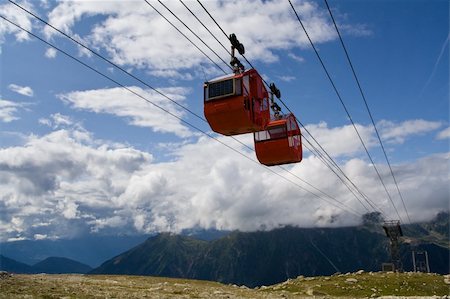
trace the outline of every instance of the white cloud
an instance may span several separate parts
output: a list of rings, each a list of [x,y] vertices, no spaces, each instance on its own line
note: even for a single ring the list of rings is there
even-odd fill
[[[341,127],[329,128],[325,122],[320,122],[322,123],[307,125],[306,127],[319,142],[328,152],[330,155],[335,157],[340,156],[351,156],[363,151],[362,145],[352,125],[346,125]],[[359,133],[368,148],[377,144],[377,142],[374,136],[374,129],[370,126],[366,127],[358,124],[355,125]]]
[[[42,8],[47,9],[51,8],[50,7],[50,5],[49,0],[41,0],[38,2],[40,2],[39,4]]]
[[[180,73],[174,70],[169,70],[165,69],[167,70],[153,70],[149,72],[150,75],[158,77],[171,78],[175,79],[188,80],[192,80],[195,78],[189,73]]]
[[[84,226],[86,219],[100,218],[101,214],[107,213],[111,208],[110,200],[116,196],[120,195],[126,187],[130,175],[139,170],[147,163],[151,162],[152,158],[150,154],[138,151],[132,148],[114,147],[98,140],[94,140],[85,132],[74,130],[60,130],[41,137],[31,135],[23,146],[12,147],[0,149],[0,203],[2,214],[0,221],[0,226],[4,227],[1,238],[5,239],[5,233],[9,238],[27,232],[28,237],[36,233],[54,235],[70,235],[71,226],[77,232],[77,224]],[[49,223],[44,227],[34,227],[34,223]]]
[[[296,55],[292,53],[289,53],[288,56],[289,57],[295,60],[296,61],[301,63],[305,61],[305,59],[303,57]]]
[[[50,58],[55,58],[57,54],[57,50],[56,50],[53,48],[48,48],[45,53],[45,55],[46,57],[52,59]]]
[[[2,212],[0,223],[2,240],[14,238],[32,238],[37,234],[45,235],[49,238],[62,237],[77,233],[98,232],[130,232],[177,231],[192,227],[247,230],[270,229],[283,225],[316,226],[330,226],[351,225],[359,222],[359,218],[329,204],[268,171],[261,166],[246,159],[207,137],[201,137],[194,143],[185,143],[174,148],[173,159],[169,162],[154,162],[151,154],[131,148],[110,146],[101,141],[93,139],[89,133],[72,130],[60,130],[41,137],[31,136],[23,146],[11,147],[0,150],[0,205]],[[391,164],[413,221],[424,220],[433,216],[437,211],[448,208],[448,187],[450,180],[448,173],[449,153],[443,153],[400,165]],[[309,156],[300,163],[287,167],[295,174],[361,213],[366,212],[336,177],[315,157]],[[354,158],[341,165],[349,177],[392,218],[396,216],[377,179],[371,165],[360,159]],[[395,194],[395,186],[385,165],[377,165],[388,189]],[[254,159],[254,154],[228,138],[218,137],[221,141],[231,144]],[[333,128],[321,131],[332,136],[326,140],[332,140],[337,132],[342,133],[347,129]],[[272,170],[307,188],[303,183],[275,167]],[[405,215],[398,198],[394,195],[394,200],[404,219]],[[340,143],[346,143],[354,138],[341,134]],[[47,225],[35,227],[36,222]]]
[[[296,77],[294,76],[288,76],[284,75],[286,76],[278,76],[278,78],[282,81],[286,82],[290,82],[296,79]]]
[[[70,126],[74,123],[70,116],[63,115],[59,113],[55,113],[57,114],[52,114],[51,116],[55,125],[56,126],[58,127],[63,125],[64,126]]]
[[[50,127],[52,126],[52,123],[50,119],[44,118],[40,118],[38,121],[39,124],[44,125]]]
[[[47,239],[48,236],[44,234],[35,234],[34,237],[35,240],[42,240]]]
[[[190,130],[177,119],[139,97],[122,88],[110,88],[104,89],[81,91],[76,91],[59,95],[60,99],[69,104],[74,108],[88,110],[97,113],[107,113],[126,118],[130,124],[143,127],[150,127],[154,132],[173,133],[181,137],[187,137],[191,135]],[[184,112],[173,103],[155,92],[151,90],[132,86],[128,88],[148,100],[154,103],[180,118],[184,116]],[[178,87],[158,89],[176,102],[183,102],[189,89]]]
[[[3,16],[27,30],[31,32],[32,25],[31,21],[32,17],[24,12],[11,3],[0,5],[0,10]],[[28,34],[15,26],[3,20],[0,23],[0,45],[5,41],[5,35],[10,34],[14,34],[17,41],[21,42],[29,39]],[[33,10],[31,4],[25,1],[20,4],[29,10]]]
[[[406,139],[410,136],[417,135],[422,135],[434,131],[442,126],[441,122],[432,121],[428,121],[421,119],[417,119],[415,120],[408,120],[401,123],[397,123],[390,121],[383,120],[378,123],[378,127],[380,131],[381,137],[382,139],[392,143],[404,143]]]
[[[9,122],[20,119],[17,115],[18,111],[23,108],[28,104],[26,103],[18,103],[10,101],[0,99],[0,121],[3,122]]]
[[[449,139],[450,139],[450,127],[447,128],[438,133],[437,138],[438,140]]]
[[[58,4],[49,14],[49,22],[59,28],[70,33],[77,22],[81,22],[84,17],[101,15],[105,18],[91,27],[88,35],[83,37],[91,45],[107,51],[115,63],[141,68],[147,68],[152,74],[165,77],[169,76],[184,77],[192,74],[182,74],[189,69],[209,61],[186,40],[168,23],[143,1],[134,2],[126,1],[105,2],[91,1],[66,1]],[[308,46],[308,41],[299,29],[299,25],[288,4],[283,0],[263,1],[210,1],[204,4],[228,34],[234,32],[246,47],[248,58],[272,63],[280,58],[274,52],[281,49],[291,49]],[[330,41],[337,37],[327,14],[313,2],[305,1],[293,1],[302,16],[311,38],[318,44]],[[228,61],[228,55],[220,45],[209,35],[179,2],[167,2],[166,5],[177,15],[223,58]],[[186,3],[194,13],[199,16],[223,43],[229,42],[197,3]],[[172,20],[170,15],[159,3],[151,2],[155,7]],[[50,28],[44,28],[48,37],[56,33]],[[178,21],[173,20],[176,25],[185,30]],[[211,57],[221,63],[212,53]],[[201,43],[193,37],[191,38],[197,43]]]
[[[340,31],[344,34],[346,34],[354,36],[370,36],[374,33],[370,30],[366,24],[351,24],[353,25],[345,24],[340,24],[339,26],[338,24]]]
[[[50,114],[50,118],[40,118],[38,121],[39,124],[44,125],[50,127],[54,129],[69,128],[75,128],[79,130],[83,131],[84,129],[81,124],[74,121],[72,117],[58,113]]]
[[[28,86],[20,86],[15,84],[11,84],[7,87],[12,91],[25,96],[32,97],[34,94],[33,90]]]

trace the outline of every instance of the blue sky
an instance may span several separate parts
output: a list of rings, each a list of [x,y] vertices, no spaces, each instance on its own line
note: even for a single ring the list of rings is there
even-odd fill
[[[1,59],[0,136],[0,192],[2,240],[62,238],[91,233],[146,233],[156,231],[178,231],[191,227],[251,230],[272,228],[282,225],[319,226],[357,224],[359,218],[316,197],[199,133],[102,77],[1,20],[0,25]],[[448,1],[348,1],[329,1],[359,77],[413,222],[429,219],[442,209],[449,209],[449,80]],[[280,88],[284,101],[334,158],[350,178],[391,218],[397,217],[341,105],[303,33],[287,1],[203,1],[227,33],[235,33],[246,48],[246,55],[262,75]],[[181,104],[203,116],[202,87],[205,79],[218,76],[222,73],[143,1],[42,1],[18,2]],[[293,1],[377,165],[402,218],[406,217],[369,118],[323,1]],[[1,1],[2,15],[19,24],[201,129],[210,132],[206,124],[96,57],[77,47],[70,41],[6,1]],[[293,173],[342,202],[359,214],[366,212],[339,180],[315,157],[305,150],[303,162],[287,167]],[[164,2],[228,62],[229,56],[177,0]],[[185,2],[228,48],[228,41],[194,0]],[[214,135],[223,142],[255,159],[254,154],[230,138]],[[175,20],[175,24],[207,53],[215,56]],[[252,135],[238,136],[241,142],[252,146]],[[304,184],[277,168],[271,168],[306,188]],[[170,14],[157,2],[151,3],[172,20]]]

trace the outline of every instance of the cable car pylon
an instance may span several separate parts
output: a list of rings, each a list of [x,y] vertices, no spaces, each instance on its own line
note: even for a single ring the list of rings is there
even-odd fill
[[[403,236],[403,232],[401,228],[399,220],[392,220],[383,222],[383,228],[390,242],[391,266],[393,271],[398,272],[403,272],[403,267],[400,254],[400,244],[401,240],[399,238]]]

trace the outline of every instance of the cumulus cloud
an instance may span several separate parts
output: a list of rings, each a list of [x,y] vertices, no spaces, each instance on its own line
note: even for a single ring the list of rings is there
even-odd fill
[[[437,139],[442,140],[446,139],[450,139],[450,127],[447,128],[438,133],[437,138]]]
[[[61,100],[69,104],[74,108],[87,110],[97,113],[105,113],[114,115],[125,118],[133,125],[152,128],[154,132],[173,133],[181,137],[189,137],[191,133],[188,128],[181,123],[181,121],[169,115],[164,111],[149,103],[144,100],[145,99],[152,102],[180,118],[184,116],[184,112],[172,102],[152,90],[132,86],[128,88],[143,97],[143,99],[122,88],[115,88],[80,91],[76,91],[65,94],[57,95]],[[159,90],[173,100],[179,102],[183,102],[189,90],[185,88],[177,87],[171,88],[163,88]]]
[[[96,16],[103,16],[102,20],[92,25],[88,34],[82,38],[91,45],[107,51],[115,63],[149,69],[153,75],[183,77],[184,72],[205,62],[205,57],[149,6],[144,1],[117,1],[113,2],[65,1],[58,4],[49,14],[49,22],[62,30],[71,33],[75,25],[85,17]],[[227,33],[236,33],[239,39],[247,47],[247,58],[271,62],[279,60],[275,50],[304,47],[308,45],[307,39],[301,31],[288,3],[281,0],[265,1],[234,1],[211,1],[204,4]],[[293,1],[301,15],[312,39],[319,44],[335,39],[336,35],[328,16],[313,1]],[[179,2],[167,2],[166,5],[191,28],[223,58],[227,58],[228,54],[223,49],[199,24]],[[210,29],[225,44],[227,40],[198,4],[192,2],[187,4],[190,8]],[[184,31],[183,26],[177,21],[157,2],[151,3]],[[50,28],[44,28],[48,38],[56,33]],[[218,58],[211,55],[216,61],[221,62]],[[197,43],[201,43],[193,37],[191,38]],[[351,27],[358,28],[359,24]]]
[[[278,78],[282,81],[286,82],[290,82],[296,79],[296,77],[294,76],[288,76],[284,75],[286,76],[278,76]]]
[[[352,125],[346,125],[341,127],[329,128],[326,122],[320,122],[322,123],[307,125],[306,127],[326,150],[327,150],[329,154],[335,157],[342,156],[348,157],[363,151],[362,145]],[[377,143],[374,134],[373,136],[374,131],[371,126],[364,126],[356,124],[358,131],[366,145],[369,148]]]
[[[285,225],[314,226],[334,226],[357,224],[360,218],[337,207],[297,186],[315,191],[296,178],[275,167],[270,169],[289,178],[294,184],[237,154],[210,138],[200,137],[194,142],[181,144],[173,149],[173,159],[168,162],[153,161],[152,154],[127,147],[110,145],[106,141],[95,140],[90,133],[73,129],[62,129],[43,136],[29,136],[28,141],[22,146],[11,147],[0,150],[0,215],[1,239],[24,238],[35,238],[37,234],[53,238],[88,232],[133,232],[178,231],[193,227],[251,231],[261,229],[269,229]],[[449,152],[426,157],[420,160],[392,166],[412,219],[417,221],[432,217],[437,211],[448,208],[448,174]],[[300,163],[288,167],[293,174],[307,181],[359,213],[366,212],[359,202],[354,199],[338,179],[316,157],[310,156]],[[349,177],[392,219],[396,216],[377,179],[371,166],[361,159],[353,158],[340,165]],[[377,165],[389,191],[395,192],[395,186],[385,165]],[[226,137],[218,137],[221,141],[228,143],[255,160],[254,153]],[[406,217],[398,198],[393,196],[402,217]],[[332,135],[340,128],[331,128],[325,131]],[[342,135],[341,142],[346,143],[350,138]]]
[[[288,56],[289,57],[296,61],[301,63],[305,61],[305,59],[303,57],[296,55],[293,53],[289,53]]]
[[[32,25],[31,20],[32,16],[22,13],[22,11],[14,5],[10,3],[0,5],[0,10],[3,16],[27,30],[31,31]],[[2,20],[0,23],[0,44],[4,43],[5,35],[10,34],[14,34],[17,41],[21,42],[29,39],[28,34],[15,26],[7,22]],[[20,4],[29,10],[33,10],[31,4],[27,1],[25,1]]]
[[[72,128],[74,127],[79,129],[84,130],[81,124],[76,122],[72,119],[72,117],[58,113],[50,114],[50,118],[42,118],[38,120],[39,124],[51,127],[54,129],[65,128]]]
[[[407,138],[414,135],[422,135],[434,131],[442,126],[441,122],[432,121],[428,121],[421,119],[414,120],[408,120],[401,123],[397,123],[390,121],[383,120],[378,123],[378,128],[379,128],[382,139],[388,142],[393,143],[404,143]]]
[[[25,96],[32,97],[34,94],[33,90],[28,86],[20,86],[15,84],[11,84],[7,87],[12,91]]]
[[[110,200],[124,192],[128,176],[139,170],[144,165],[152,160],[152,155],[129,148],[112,146],[91,138],[89,132],[73,130],[59,130],[41,137],[31,135],[23,146],[12,147],[0,149],[0,203],[1,207],[0,220],[4,233],[8,235],[6,239],[25,232],[32,235],[44,233],[51,230],[53,235],[60,233],[67,236],[72,224],[76,232],[76,224],[95,219],[100,218],[97,213],[104,214],[110,210]],[[35,223],[48,223],[44,226],[36,227]]]
[[[45,53],[45,57],[49,58],[52,59],[50,58],[55,58],[57,54],[57,50],[56,50],[53,48],[48,48]]]
[[[371,36],[373,33],[371,29],[365,24],[351,24],[353,25],[347,24],[338,24],[339,28],[341,32],[348,35],[357,36]]]
[[[21,108],[22,109],[28,104],[26,103],[19,103],[0,99],[0,121],[5,123],[10,122],[16,120],[20,119],[17,115],[17,114]]]
[[[44,234],[35,234],[33,238],[36,240],[44,240],[48,238],[48,236]]]

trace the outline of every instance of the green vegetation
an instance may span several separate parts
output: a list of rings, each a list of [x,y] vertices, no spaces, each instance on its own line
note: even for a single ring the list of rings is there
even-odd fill
[[[243,286],[229,285],[206,281],[143,276],[111,275],[15,275],[11,276],[3,275],[0,279],[0,298],[158,298],[297,298],[317,296],[322,297],[342,297],[361,298],[385,296],[450,296],[449,284],[450,276],[443,276],[435,274],[411,273],[387,273],[383,272],[367,273],[360,271],[356,273],[314,277],[300,277],[272,286],[264,286],[252,289]]]

